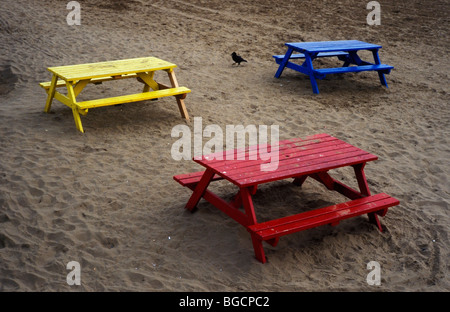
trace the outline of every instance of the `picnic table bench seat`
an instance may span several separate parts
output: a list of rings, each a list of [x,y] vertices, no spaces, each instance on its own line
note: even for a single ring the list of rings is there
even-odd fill
[[[164,97],[173,96],[177,96],[183,99],[186,97],[187,93],[191,92],[191,90],[185,87],[178,87],[174,88],[170,88],[153,91],[120,96],[97,99],[72,103],[77,106],[81,110],[85,110],[90,108],[94,108],[127,103],[149,100]],[[54,97],[61,101],[65,101],[62,99],[57,95]],[[43,88],[48,89],[47,85]]]
[[[177,87],[175,88],[165,89],[148,92],[139,93],[128,95],[119,96],[85,101],[75,103],[81,109],[85,109],[121,104],[149,100],[163,97],[184,95],[190,92],[190,89],[183,87]]]
[[[380,64],[378,65],[368,65],[350,66],[344,67],[330,68],[314,69],[313,71],[316,75],[316,73],[324,75],[329,74],[347,73],[352,72],[373,71],[380,71],[386,74],[387,74],[395,67],[385,64]]]
[[[336,225],[342,220],[357,216],[374,212],[383,217],[387,212],[388,208],[399,204],[398,200],[384,193],[374,195],[339,204],[305,212],[298,214],[249,226],[248,230],[260,240],[264,241],[280,237],[281,236],[320,226],[329,224]]]
[[[176,181],[180,184],[185,187],[194,188],[199,182],[205,171],[199,171],[197,172],[190,173],[186,174],[183,174],[177,175],[173,177],[175,181]],[[215,174],[212,180],[213,181],[224,179],[222,177],[216,174]]]

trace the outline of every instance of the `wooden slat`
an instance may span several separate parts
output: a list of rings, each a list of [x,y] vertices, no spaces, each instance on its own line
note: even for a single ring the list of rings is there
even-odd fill
[[[338,222],[342,220],[373,212],[387,208],[398,204],[398,200],[391,198],[378,201],[356,206],[319,216],[309,218],[309,219],[300,220],[292,223],[265,230],[258,233],[261,238],[265,239],[269,239],[316,227]]]
[[[368,153],[348,144],[345,143],[337,146],[326,146],[317,151],[313,150],[302,151],[298,151],[291,149],[289,153],[279,153],[278,166],[278,170],[284,167],[290,168],[293,167],[297,168],[298,167],[310,165],[318,165],[334,160],[351,157],[358,155],[368,154]],[[240,168],[240,163],[233,165],[229,165],[219,168],[225,170],[230,174],[238,173],[242,173],[242,168]],[[253,162],[256,164],[251,166],[255,170],[245,170],[245,172],[260,172],[258,166],[269,162],[269,160],[258,160]],[[244,166],[246,162],[242,161]]]
[[[247,176],[243,178],[236,179],[237,185],[242,186],[247,186],[279,180],[301,175],[306,175],[311,174],[317,172],[326,171],[337,168],[345,166],[349,166],[370,161],[375,159],[369,154],[363,154],[359,155],[356,155],[352,157],[346,157],[339,159],[331,160],[328,162],[319,164],[313,163],[307,166],[297,167],[289,167],[285,166],[274,171],[262,172],[259,175]]]
[[[315,57],[317,58],[321,57],[325,57],[344,56],[349,54],[347,52],[339,51],[335,51],[333,52],[321,52]],[[291,55],[290,59],[294,59],[305,58],[305,55],[302,53],[297,53]],[[286,56],[284,55],[273,55],[273,56],[276,60],[281,62],[281,60]]]
[[[130,78],[134,78],[138,76],[135,74],[128,74],[124,75],[111,77],[95,78],[90,80],[90,83],[100,83],[104,81],[116,80]],[[51,81],[46,81],[48,82],[43,82],[39,84],[42,88],[47,89],[49,89],[51,84]],[[63,80],[58,80],[56,86],[57,87],[62,87],[66,86],[65,81]]]
[[[85,109],[113,105],[134,102],[169,96],[174,96],[191,92],[191,90],[185,87],[179,87],[177,88],[173,88],[154,91],[129,95],[120,96],[101,99],[78,102],[75,104],[81,109]]]
[[[313,137],[306,140],[286,140],[280,142],[278,165],[277,169],[273,171],[261,171],[261,165],[275,160],[262,160],[259,158],[255,160],[249,160],[248,156],[245,160],[230,160],[225,158],[225,152],[222,153],[224,160],[209,160],[211,155],[206,155],[200,160],[194,160],[207,167],[212,169],[229,181],[241,187],[254,185],[258,184],[310,173],[325,171],[342,166],[346,166],[376,160],[377,156],[373,155],[336,138],[323,134],[317,137]],[[245,150],[238,151],[233,157],[258,153],[258,148],[253,146]]]
[[[112,61],[93,63],[73,65],[66,66],[50,67],[47,69],[51,72],[68,81],[82,80],[84,79],[105,77],[118,75],[133,74],[143,72],[161,70],[175,68],[175,64],[153,57],[147,57],[143,58],[138,58]]]
[[[257,231],[261,231],[265,230],[270,229],[277,226],[288,224],[318,216],[348,208],[355,206],[364,204],[372,202],[390,197],[389,195],[383,193],[372,195],[373,196],[361,198],[343,203],[338,204],[316,209],[304,212],[298,214],[277,219],[257,224],[252,226],[252,230]]]
[[[259,149],[268,148],[266,147],[271,145],[266,143],[264,144],[255,145],[242,149],[236,149],[231,152],[230,157],[226,154],[231,151],[223,151],[205,155],[200,159],[193,159],[197,162],[201,163],[205,162],[209,165],[214,163],[214,166],[217,167],[223,164],[227,164],[228,160],[238,159],[246,155],[250,155],[257,154]],[[279,150],[280,152],[287,148],[291,148],[292,146],[296,146],[301,149],[306,149],[311,145],[329,141],[336,141],[343,142],[336,138],[331,136],[327,134],[319,134],[305,138],[291,139],[285,140],[278,142]],[[246,156],[245,158],[247,159],[250,157]]]
[[[306,42],[286,43],[286,46],[295,48],[293,50],[304,51],[308,51],[312,53],[319,52],[349,51],[367,50],[374,49],[379,49],[383,46],[364,42],[356,40],[341,40],[339,41],[328,41],[310,42]]]
[[[193,158],[195,161],[205,166],[213,169],[231,182],[236,184],[236,181],[229,177],[227,169],[231,169],[234,168],[240,172],[260,170],[260,164],[264,163],[261,159],[257,160],[249,160],[241,161],[237,160],[231,161],[226,157],[226,152],[221,152],[219,153],[215,153],[204,156],[200,159]],[[285,150],[293,147],[294,146],[301,150],[306,150],[312,146],[316,146],[319,144],[327,144],[327,142],[337,144],[348,144],[346,143],[326,134],[320,134],[302,139],[293,139],[281,141],[279,143],[279,149],[281,154]],[[258,146],[251,146],[246,149],[236,150],[236,154],[231,156],[236,158],[251,153],[258,153]],[[223,160],[212,159],[217,156],[221,156]],[[264,148],[268,145],[267,144],[263,144]]]
[[[338,222],[345,219],[364,214],[374,212],[400,204],[398,200],[386,194],[382,193],[372,196],[366,197],[348,202],[330,206],[302,213],[292,216],[282,218],[250,226],[249,229],[257,235],[262,240],[266,240],[319,226]]]
[[[280,153],[280,158],[278,161],[278,166],[275,171],[267,172],[261,171],[261,165],[269,162],[270,161],[254,160],[228,161],[226,166],[214,166],[214,169],[219,173],[223,173],[231,179],[237,181],[259,175],[265,175],[272,173],[281,174],[281,171],[294,169],[296,173],[303,167],[313,164],[321,164],[317,161],[321,160],[323,164],[330,159],[325,156],[335,156],[336,150],[330,150],[327,154],[324,150],[324,157],[320,158],[317,153],[305,154],[304,156],[299,153],[300,155],[287,158]],[[347,149],[353,149],[355,148],[348,144]],[[345,151],[345,148],[337,150],[339,151]],[[359,150],[358,152],[365,153]],[[301,174],[300,172],[295,175]]]
[[[199,172],[177,175],[173,177],[174,179],[175,180],[183,186],[187,186],[198,183],[200,180],[202,176],[205,171],[199,171]],[[223,179],[222,177],[216,174],[213,178],[212,181]]]
[[[350,148],[355,149],[355,147],[342,141],[335,139],[337,140],[316,143],[313,145],[298,147],[285,147],[279,149],[279,161],[285,161],[295,159],[303,161],[306,160],[305,157],[313,157],[315,158],[326,152],[342,153]],[[245,162],[220,162],[218,161],[214,163],[214,168],[217,170],[223,170],[228,172],[232,172],[235,169],[242,171],[243,167],[255,167],[267,162],[267,160],[263,160],[259,158],[255,160],[251,160],[247,156]],[[256,149],[253,154],[255,156],[259,156]]]
[[[389,65],[383,64],[379,64],[381,65],[370,65],[354,66],[342,67],[334,68],[330,68],[316,69],[312,71],[319,74],[329,74],[346,73],[351,72],[372,71],[389,71],[395,67]]]

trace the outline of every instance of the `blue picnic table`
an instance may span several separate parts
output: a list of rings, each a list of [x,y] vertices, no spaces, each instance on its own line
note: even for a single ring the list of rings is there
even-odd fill
[[[306,42],[286,43],[287,51],[284,55],[273,55],[279,67],[274,77],[278,79],[286,67],[308,75],[310,79],[312,87],[314,93],[318,94],[319,92],[316,79],[324,79],[327,74],[331,74],[368,71],[377,71],[381,84],[387,87],[386,79],[384,75],[389,73],[395,67],[385,64],[381,64],[380,58],[378,52],[382,46],[361,41],[355,40],[342,40],[338,41]],[[342,67],[314,69],[312,60],[320,57],[335,57],[344,62]],[[374,59],[373,63],[361,59],[357,53],[361,50],[366,50],[371,51]],[[297,59],[305,59],[302,65],[290,61]]]

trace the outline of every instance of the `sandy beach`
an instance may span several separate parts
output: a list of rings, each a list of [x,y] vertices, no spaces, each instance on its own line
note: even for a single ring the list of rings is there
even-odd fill
[[[67,0],[2,0],[0,12],[0,291],[26,292],[37,291],[100,291],[167,292],[232,291],[317,292],[322,291],[449,292],[450,165],[449,54],[449,1],[381,1],[381,25],[367,25],[366,1],[225,1],[81,0],[81,25],[67,24]],[[195,214],[183,209],[192,191],[174,182],[173,175],[203,170],[193,160],[174,160],[171,154],[172,128],[183,124],[193,129],[192,119],[200,117],[205,125],[278,125],[280,140],[327,133],[378,156],[379,160],[367,163],[365,170],[372,194],[385,192],[401,201],[380,220],[385,228],[381,234],[365,215],[343,221],[337,226],[324,226],[282,237],[276,247],[265,245],[268,262],[263,265],[255,259],[249,231],[202,199]],[[48,67],[153,56],[177,64],[175,71],[179,84],[192,90],[184,100],[192,122],[181,119],[174,97],[93,109],[82,120],[85,133],[77,131],[70,108],[55,100],[49,115],[43,112],[47,95],[38,83],[52,79]],[[278,67],[271,55],[286,53],[285,42],[358,40],[379,44],[381,61],[395,67],[386,77],[389,88],[382,87],[375,71],[331,76],[318,81],[320,94],[313,94],[308,76],[286,68],[279,80],[273,77]],[[287,180],[262,185],[254,197],[255,210],[260,219],[341,203],[344,197],[309,178],[300,189]],[[80,97],[95,98],[139,92],[143,88],[134,78],[87,86]],[[366,280],[370,260],[381,264],[381,286],[369,285]],[[77,260],[81,269],[81,285],[67,285],[68,262]],[[236,189],[222,180],[213,186],[216,194],[231,199]],[[233,50],[249,62],[236,66],[230,57]],[[351,170],[336,170],[336,175],[346,181],[353,179]],[[320,59],[317,66],[336,64],[336,60]]]

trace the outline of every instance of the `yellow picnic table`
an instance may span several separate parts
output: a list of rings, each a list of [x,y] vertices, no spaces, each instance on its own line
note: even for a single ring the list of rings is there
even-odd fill
[[[139,58],[93,63],[66,66],[50,67],[48,69],[52,74],[52,80],[49,82],[43,82],[39,85],[44,88],[48,94],[44,111],[48,113],[50,110],[53,98],[70,107],[72,110],[76,126],[79,131],[84,132],[81,121],[80,114],[87,115],[88,109],[99,107],[155,99],[168,96],[175,96],[182,117],[189,121],[189,117],[184,103],[184,99],[191,90],[185,87],[179,87],[174,71],[174,68],[178,65],[153,57]],[[92,83],[96,84],[105,81],[121,79],[126,79],[128,78],[137,78],[144,86],[142,93],[133,94],[113,97],[77,102],[76,98],[88,83]],[[154,80],[154,73],[159,70],[164,70],[168,75],[172,86],[169,86],[159,83]],[[66,86],[67,90],[67,95],[60,93],[55,89]]]

